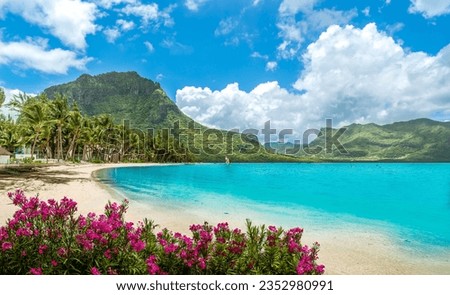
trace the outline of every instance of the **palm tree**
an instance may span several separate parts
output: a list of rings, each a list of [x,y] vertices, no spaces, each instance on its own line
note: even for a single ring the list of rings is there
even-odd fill
[[[30,136],[32,140],[31,155],[33,157],[36,145],[42,133],[47,126],[47,129],[50,122],[48,117],[48,113],[46,99],[45,97],[38,97],[38,98],[31,100],[24,104],[21,114],[20,119],[21,123],[24,124],[24,128],[32,132],[31,136]]]
[[[69,116],[69,109],[67,99],[64,95],[57,95],[55,99],[50,103],[51,117],[56,123],[57,129],[57,157],[58,163],[63,156],[63,138],[62,136],[63,130],[62,130],[65,123]]]
[[[0,90],[0,107],[1,107],[5,100],[5,94],[3,89],[1,87]]]
[[[75,152],[77,149],[77,143],[79,140],[81,133],[83,125],[84,119],[76,103],[72,106],[72,110],[69,112],[68,123],[68,129],[70,130],[71,136],[69,147],[66,154],[66,160],[70,159],[71,158],[73,159]]]
[[[9,119],[0,119],[0,146],[1,146],[5,147],[8,151],[13,152],[14,152],[15,148],[19,146],[19,142],[18,127],[11,118],[7,118]]]

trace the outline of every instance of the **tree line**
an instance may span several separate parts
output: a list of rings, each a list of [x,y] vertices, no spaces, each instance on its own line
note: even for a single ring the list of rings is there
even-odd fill
[[[94,116],[83,115],[76,102],[70,103],[65,95],[58,95],[53,99],[49,99],[44,93],[33,97],[25,94],[21,94],[14,97],[6,106],[17,113],[16,117],[0,115],[0,145],[12,153],[17,152],[22,147],[28,147],[31,151],[31,155],[36,155],[41,159],[54,159],[59,161],[116,162],[194,162],[194,157],[188,150],[184,143],[163,134],[163,130],[159,130],[149,135],[141,131],[129,128],[129,124],[117,124],[111,116],[106,114]],[[0,107],[4,100],[4,92],[0,87]]]

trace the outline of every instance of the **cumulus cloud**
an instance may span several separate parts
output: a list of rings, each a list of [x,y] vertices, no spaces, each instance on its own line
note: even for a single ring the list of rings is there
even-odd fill
[[[303,57],[307,68],[293,86],[299,90],[306,92],[305,99],[311,103],[315,102],[320,108],[314,108],[313,112],[331,116],[341,122],[347,121],[374,122],[382,123],[399,120],[420,117],[430,117],[434,112],[450,109],[450,86],[447,82],[450,78],[450,46],[445,47],[434,57],[422,52],[407,52],[389,36],[382,32],[378,31],[376,25],[372,23],[361,29],[350,26],[343,27],[332,26],[320,36],[319,40],[309,46],[307,51]]]
[[[133,21],[128,21],[121,19],[120,19],[116,21],[117,26],[123,31],[128,31],[134,28],[135,26],[135,25]]]
[[[276,70],[277,66],[278,68],[278,63],[275,61],[270,61],[266,63],[266,71],[272,71]]]
[[[203,88],[197,87],[186,87],[176,92],[176,100],[178,105],[182,111],[191,116],[196,120],[211,127],[227,129],[239,128],[241,131],[253,128],[261,129],[267,120],[271,120],[276,125],[291,126],[302,122],[302,114],[290,111],[293,106],[299,97],[281,88],[277,82],[269,82],[258,85],[250,92],[246,92],[239,89],[238,83],[229,84],[223,90],[217,91],[213,91],[207,87]]]
[[[283,0],[283,1],[280,5],[279,9],[279,13],[282,15],[294,15],[300,12],[307,13],[312,11],[314,7],[319,1],[320,0],[305,0],[301,1],[295,0]]]
[[[201,6],[209,0],[186,0],[185,2],[185,6],[190,10],[196,12],[194,11],[198,11],[200,7]]]
[[[170,15],[172,11],[177,5],[169,5],[166,9],[160,10],[157,3],[144,4],[140,2],[128,4],[119,11],[127,15],[132,15],[141,18],[142,22],[142,27],[145,28],[151,23],[154,23],[157,27],[161,23],[168,27],[173,26],[174,22]]]
[[[112,8],[114,6],[125,3],[134,3],[137,1],[135,0],[94,0],[93,2],[97,4],[99,6],[108,9]]]
[[[294,86],[298,92],[293,92],[283,88],[275,81],[260,84],[249,92],[240,90],[237,83],[231,84],[222,90],[213,91],[208,88],[186,87],[177,91],[176,97],[177,103],[181,110],[198,121],[208,126],[225,129],[238,128],[242,131],[249,128],[262,129],[266,120],[271,120],[272,127],[279,129],[293,129],[295,138],[300,138],[303,131],[308,128],[319,128],[325,125],[325,118],[332,118],[335,126],[347,125],[354,122],[361,123],[375,122],[380,124],[423,117],[432,117],[436,114],[450,118],[450,45],[444,48],[436,55],[432,56],[422,52],[407,52],[387,34],[378,30],[375,24],[369,24],[363,28],[331,26],[313,43],[309,45],[302,58],[306,66]]]
[[[116,28],[108,28],[103,31],[104,35],[105,33],[106,38],[109,43],[113,43],[115,42],[117,38],[119,38],[121,34],[119,30]]]
[[[291,59],[297,56],[304,41],[313,35],[317,34],[331,25],[344,25],[349,23],[351,19],[357,16],[358,14],[356,9],[345,11],[341,11],[333,9],[314,9],[314,6],[320,1],[316,0],[295,1],[297,0],[284,0],[279,7],[279,21],[276,23],[279,30],[279,36],[283,41],[277,48],[279,58],[287,59]],[[302,19],[298,20],[297,13],[302,13]]]
[[[409,8],[409,12],[414,13],[418,13],[422,14],[426,18],[430,18],[442,15],[449,14],[450,12],[450,0],[411,0],[411,5]]]
[[[66,74],[70,68],[75,68],[81,70],[85,69],[85,65],[92,59],[87,57],[79,58],[75,52],[58,48],[54,49],[48,49],[47,40],[43,39],[27,39],[26,41],[12,42],[4,42],[0,39],[0,64],[15,66],[26,69],[34,69],[44,73],[57,74]]]
[[[371,16],[370,15],[370,7],[369,6],[365,8],[362,10],[362,13],[367,17]]]
[[[135,24],[131,21],[127,21],[122,19],[120,19],[116,21],[116,25],[113,27],[104,29],[103,32],[105,34],[106,38],[109,43],[115,43],[116,39],[117,39],[121,36],[123,32],[126,32],[134,28]]]
[[[12,110],[8,107],[7,108],[7,104],[11,102],[14,97],[25,93],[25,92],[18,89],[10,89],[2,87],[4,91],[5,95],[5,100],[3,104],[0,108],[0,114],[2,114],[6,116],[10,115],[14,118],[17,117],[18,113],[16,111]],[[30,93],[26,93],[26,95],[33,96],[37,95],[36,94]]]
[[[82,50],[86,48],[87,44],[85,39],[87,35],[96,33],[96,27],[95,23],[97,11],[97,7],[94,3],[90,3],[78,0],[30,0],[26,1],[8,0],[2,0],[0,3],[0,15],[8,12],[19,15],[30,23],[46,29],[53,35],[62,41],[65,45]]]

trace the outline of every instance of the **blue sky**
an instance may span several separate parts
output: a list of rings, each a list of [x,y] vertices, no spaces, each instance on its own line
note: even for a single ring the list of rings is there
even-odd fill
[[[322,126],[326,117],[334,119],[337,126],[352,123],[385,123],[422,117],[445,120],[450,118],[450,0],[374,0],[370,1],[292,0],[173,0],[155,1],[133,0],[0,0],[0,86],[4,87],[9,96],[19,90],[37,94],[48,86],[73,80],[83,73],[98,74],[110,71],[136,71],[144,77],[158,81],[183,111],[195,119],[207,125],[226,129],[235,128],[262,128],[265,121],[270,120],[276,128],[293,128],[296,135],[306,128]]]

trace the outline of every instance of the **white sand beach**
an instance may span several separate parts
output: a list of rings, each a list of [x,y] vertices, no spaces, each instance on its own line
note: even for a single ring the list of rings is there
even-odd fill
[[[438,260],[434,257],[416,257],[403,252],[400,247],[393,244],[388,236],[363,230],[333,231],[324,230],[312,232],[305,228],[304,241],[307,245],[317,240],[321,245],[319,262],[326,266],[326,274],[450,274],[450,255],[445,259]],[[142,166],[143,164],[74,164],[54,166],[42,168],[38,171],[23,175],[0,175],[0,224],[4,224],[7,218],[11,217],[16,209],[7,197],[7,193],[16,189],[23,189],[27,196],[39,195],[42,199],[54,198],[59,199],[66,196],[75,200],[78,204],[79,213],[84,214],[91,212],[102,213],[105,205],[109,200],[119,202],[123,199],[121,195],[105,185],[98,182],[93,176],[93,172],[100,169],[123,166]],[[207,220],[211,224],[224,221],[228,221],[233,226],[243,228],[245,221],[245,216],[231,215],[224,220],[223,216],[215,216],[206,212],[204,215],[198,212],[188,212],[158,207],[134,201],[130,201],[127,219],[136,222],[145,218],[153,220],[162,228],[166,227],[173,231],[188,232],[188,226],[193,223],[202,223]],[[157,164],[144,164],[145,165],[159,165]]]

